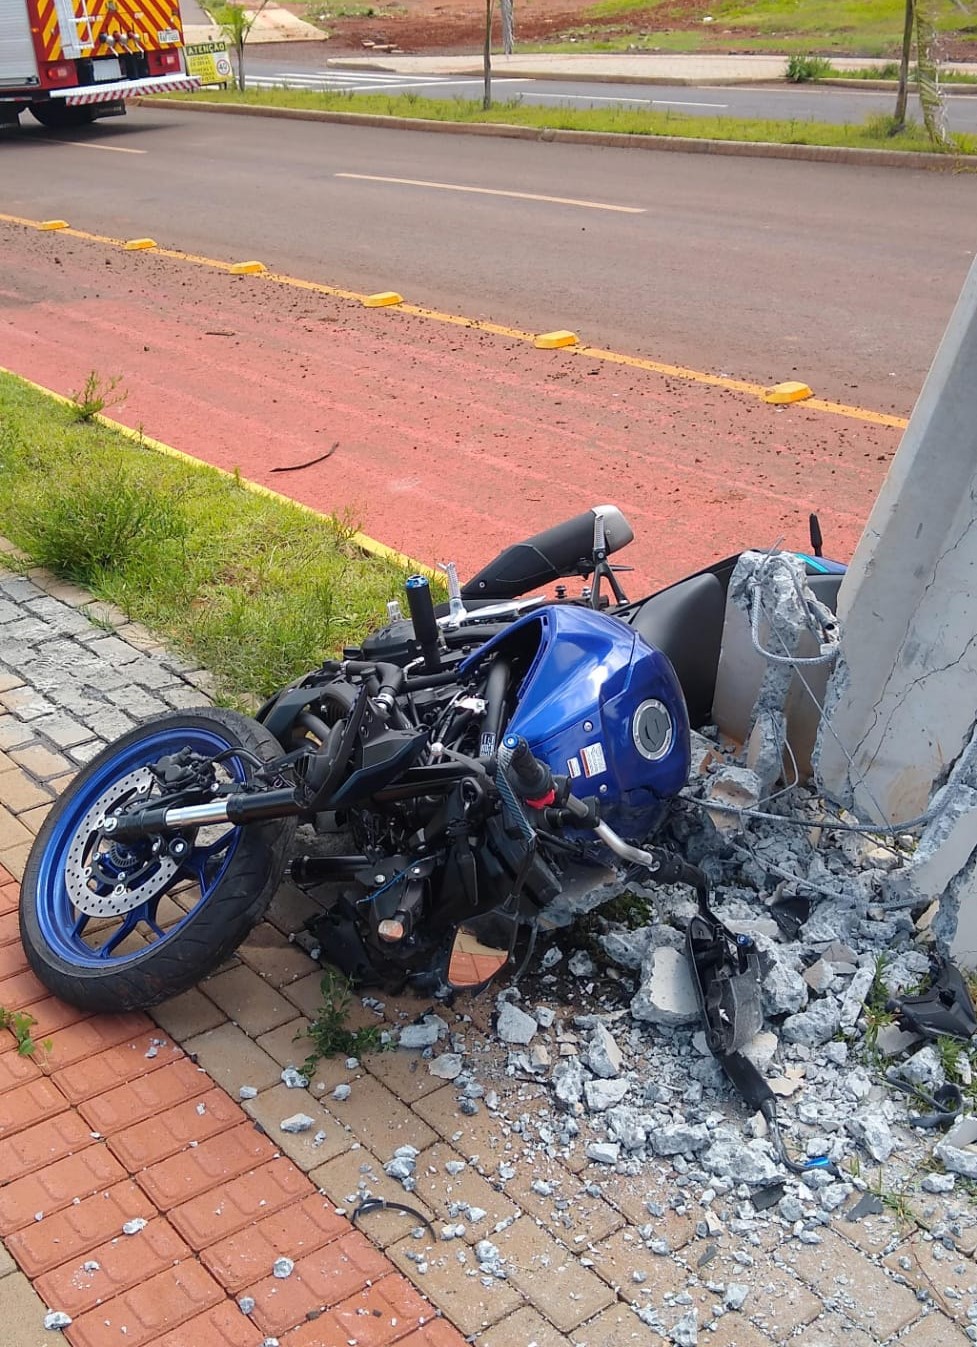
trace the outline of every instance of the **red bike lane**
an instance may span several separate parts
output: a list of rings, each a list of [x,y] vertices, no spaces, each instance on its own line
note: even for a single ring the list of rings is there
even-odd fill
[[[619,558],[637,571],[624,584],[634,596],[745,545],[806,545],[808,512],[821,514],[827,551],[844,559],[851,554],[901,431],[797,405],[776,409],[743,392],[697,383],[565,350],[540,351],[524,340],[286,285],[265,276],[240,276],[149,252],[130,253],[97,242],[0,223],[0,365],[64,394],[79,389],[92,369],[105,379],[119,375],[127,400],[108,414],[205,462],[229,469],[324,512],[344,515],[367,534],[425,563],[455,560],[464,577],[506,544],[598,502],[614,502],[629,516],[637,539]]]

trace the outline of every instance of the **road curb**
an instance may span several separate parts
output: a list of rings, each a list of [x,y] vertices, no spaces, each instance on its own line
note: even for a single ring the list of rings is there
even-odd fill
[[[193,101],[176,102],[166,97],[146,97],[135,100],[142,106],[366,126],[389,129],[492,136],[534,141],[595,145],[628,149],[780,159],[880,167],[931,169],[947,172],[977,172],[977,156],[788,144],[768,142],[746,142],[662,136],[536,128],[493,123],[459,123],[377,115]]]

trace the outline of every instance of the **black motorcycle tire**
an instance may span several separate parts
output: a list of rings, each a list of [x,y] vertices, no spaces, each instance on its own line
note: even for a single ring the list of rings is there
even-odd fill
[[[231,854],[210,891],[203,895],[176,930],[153,942],[142,952],[106,961],[118,965],[98,967],[98,959],[87,959],[79,941],[75,960],[52,946],[57,942],[70,951],[71,905],[58,886],[64,885],[64,870],[50,858],[70,844],[72,826],[112,780],[112,762],[118,764],[117,778],[160,757],[159,744],[170,752],[186,738],[253,754],[265,762],[281,755],[281,745],[261,724],[235,711],[206,707],[151,717],[106,747],[82,770],[53,805],[31,849],[21,886],[20,931],[27,958],[36,975],[52,993],[73,1005],[94,1012],[121,1012],[148,1008],[194,986],[229,957],[264,914],[282,878],[294,832],[295,819],[272,820],[238,827]]]

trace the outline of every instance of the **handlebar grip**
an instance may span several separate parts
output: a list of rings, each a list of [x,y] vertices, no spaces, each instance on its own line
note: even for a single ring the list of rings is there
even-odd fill
[[[528,801],[544,801],[549,804],[554,793],[554,783],[551,770],[547,765],[534,757],[525,739],[513,734],[508,734],[503,738],[502,745],[506,751],[505,768],[524,799]]]

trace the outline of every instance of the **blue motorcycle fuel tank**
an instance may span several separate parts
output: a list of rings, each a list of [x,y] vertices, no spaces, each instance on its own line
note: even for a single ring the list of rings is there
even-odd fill
[[[669,660],[622,621],[593,610],[568,604],[541,607],[521,618],[465,661],[463,670],[473,669],[497,654],[516,659],[525,670],[518,687],[514,712],[504,729],[525,738],[535,756],[546,763],[554,773],[570,776],[574,795],[599,797],[602,817],[623,836],[642,841],[660,824],[668,801],[686,784],[690,763],[689,723],[683,695]]]

